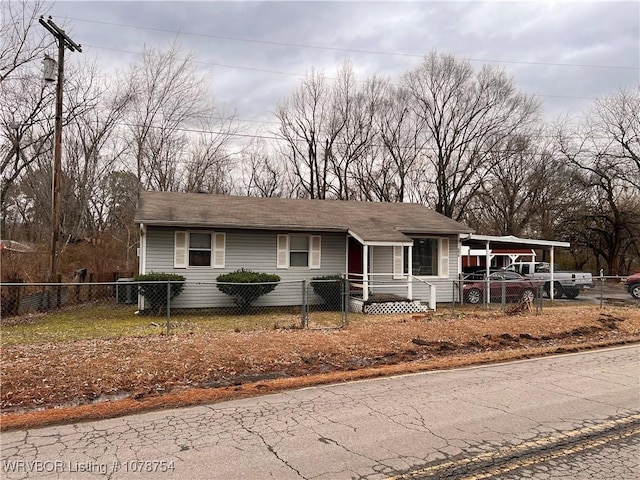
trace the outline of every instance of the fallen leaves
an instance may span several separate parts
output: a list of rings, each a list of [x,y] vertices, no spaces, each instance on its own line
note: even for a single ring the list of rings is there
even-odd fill
[[[590,342],[621,343],[640,340],[640,308],[626,308],[604,311],[594,308],[574,308],[547,308],[540,316],[532,313],[509,316],[496,311],[473,310],[454,318],[447,315],[376,317],[336,330],[263,329],[239,332],[201,331],[162,335],[69,341],[56,343],[16,345],[3,348],[0,362],[2,387],[0,402],[4,414],[46,408],[79,405],[129,396],[135,399],[192,389],[235,386],[275,379],[292,379],[306,376],[403,365],[409,370],[417,363],[441,358],[441,365],[447,367],[447,359],[501,351],[573,346]]]

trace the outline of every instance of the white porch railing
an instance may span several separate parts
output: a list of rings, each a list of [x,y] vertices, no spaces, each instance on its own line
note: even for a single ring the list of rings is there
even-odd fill
[[[428,305],[431,310],[436,311],[436,286],[432,284],[425,281],[419,277],[411,276],[412,283],[408,282],[410,286],[413,286],[413,289],[419,292],[424,288],[424,289],[428,290]],[[419,296],[422,297],[422,295]]]

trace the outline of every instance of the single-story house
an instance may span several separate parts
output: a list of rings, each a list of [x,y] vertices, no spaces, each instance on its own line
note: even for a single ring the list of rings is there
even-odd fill
[[[419,204],[251,197],[165,192],[141,192],[135,219],[140,228],[139,273],[165,272],[182,274],[190,282],[212,282],[221,274],[244,268],[279,275],[282,282],[309,280],[315,277],[340,274],[350,278],[353,292],[359,289],[362,300],[366,301],[372,293],[394,294],[435,307],[435,302],[450,302],[453,294],[453,281],[459,278],[461,270],[461,236],[473,232],[470,228]],[[201,307],[221,300],[213,295],[206,300],[190,298],[187,286],[176,302]],[[258,299],[261,305],[285,301],[281,296],[275,297],[270,294]]]

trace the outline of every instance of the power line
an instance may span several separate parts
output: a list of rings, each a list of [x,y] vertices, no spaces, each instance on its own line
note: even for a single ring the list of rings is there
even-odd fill
[[[252,67],[225,64],[193,60],[194,63],[210,66],[214,66],[238,69],[283,75],[299,77],[303,78],[307,76],[306,74],[293,73],[267,69],[263,69]],[[142,56],[145,52],[137,52],[119,49],[88,44],[85,44],[85,47],[89,46],[89,47],[116,52]]]
[[[286,72],[274,70],[243,66],[193,60],[194,63],[201,65],[228,68],[237,69],[282,75],[292,76],[302,78],[308,77],[308,74],[290,72]],[[597,100],[597,97],[574,96],[564,95],[531,94],[529,94],[536,97],[562,98],[586,100]],[[85,48],[89,47],[116,52],[142,56],[145,52],[137,52],[100,46],[89,44],[85,44]],[[333,77],[324,77],[330,80],[337,80]]]
[[[233,137],[291,142],[292,141],[276,135],[268,135],[246,134],[234,132],[225,132],[185,127],[176,127],[173,131],[189,133],[200,133],[218,135],[225,135],[229,137]],[[478,151],[479,154],[522,154],[527,156],[540,157],[547,157],[552,156],[558,152],[536,152],[517,150],[511,150],[498,148],[495,150]],[[420,151],[426,151],[437,152],[436,147],[425,145],[417,148]],[[117,122],[118,125],[129,127],[143,127],[141,125],[125,122]],[[376,148],[387,148],[384,144],[372,143],[368,146]],[[304,139],[294,139],[295,143],[307,145]],[[334,145],[341,146],[347,146],[347,143],[336,142]],[[164,128],[156,125],[150,125],[149,128],[156,129]],[[542,135],[538,138],[549,138],[551,137]],[[414,147],[399,147],[406,150]],[[604,137],[593,137],[596,138],[606,138]],[[323,144],[320,140],[319,145]]]
[[[301,48],[351,53],[418,58],[423,58],[425,54],[420,54],[401,52],[393,52],[374,50],[352,49],[346,48],[284,42],[252,39],[237,37],[197,33],[171,30],[154,27],[150,27],[103,21],[84,19],[69,17],[70,20],[136,29],[154,31],[179,35],[217,39],[259,44],[271,45],[297,48]],[[541,62],[510,60],[467,58],[468,61],[474,62],[527,65],[540,66],[553,66],[579,68],[615,69],[628,70],[640,70],[640,67],[612,65],[578,64],[555,62]]]

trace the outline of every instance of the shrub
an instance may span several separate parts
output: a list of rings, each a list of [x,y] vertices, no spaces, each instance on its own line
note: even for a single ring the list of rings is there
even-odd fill
[[[256,272],[249,270],[241,269],[230,273],[219,275],[217,278],[217,288],[222,292],[232,297],[234,302],[239,308],[241,312],[247,312],[251,305],[261,296],[265,295],[274,290],[280,280],[279,275]]]
[[[311,283],[316,294],[323,298],[325,309],[332,311],[338,311],[342,310],[342,298],[344,278],[340,275],[330,275],[324,276],[314,277]]]
[[[153,272],[149,274],[139,275],[134,276],[134,281],[139,282],[139,291],[149,303],[152,311],[159,313],[166,307],[167,301],[167,282],[171,282],[170,287],[170,301],[178,296],[184,288],[185,277],[180,275],[168,273],[155,273]]]

